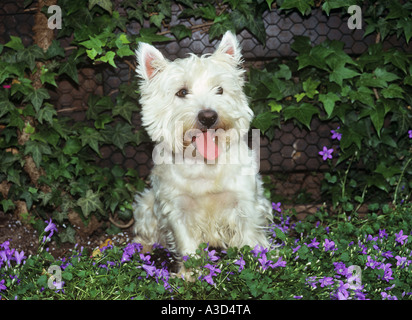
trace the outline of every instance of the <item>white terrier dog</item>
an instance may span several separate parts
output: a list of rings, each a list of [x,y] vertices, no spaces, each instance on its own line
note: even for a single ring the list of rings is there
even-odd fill
[[[159,243],[170,251],[178,261],[184,255],[194,254],[200,243],[206,242],[212,247],[251,246],[260,245],[266,247],[270,246],[267,236],[267,226],[272,220],[272,210],[270,202],[264,197],[261,179],[258,173],[259,161],[256,157],[256,150],[248,149],[247,140],[242,137],[248,130],[253,114],[243,90],[244,83],[241,52],[236,37],[227,31],[215,53],[199,57],[192,54],[188,58],[169,61],[153,46],[141,43],[136,53],[138,62],[137,73],[142,79],[140,83],[142,112],[142,122],[152,140],[156,143],[153,155],[155,165],[150,176],[152,188],[134,197],[135,242],[143,243],[145,251],[155,243]]]

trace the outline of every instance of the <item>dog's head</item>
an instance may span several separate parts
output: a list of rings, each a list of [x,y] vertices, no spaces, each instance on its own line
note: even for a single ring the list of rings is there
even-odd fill
[[[168,145],[174,153],[184,151],[186,147],[191,146],[205,158],[215,158],[228,147],[221,145],[227,142],[227,134],[225,139],[215,139],[230,130],[241,131],[248,131],[253,114],[247,103],[247,99],[243,91],[244,77],[244,71],[241,67],[242,59],[239,45],[235,36],[230,32],[226,32],[220,44],[214,53],[199,57],[192,54],[188,58],[169,61],[154,47],[148,44],[141,43],[136,53],[138,62],[137,72],[141,79],[140,86],[142,110],[142,122],[151,138],[154,142]]]

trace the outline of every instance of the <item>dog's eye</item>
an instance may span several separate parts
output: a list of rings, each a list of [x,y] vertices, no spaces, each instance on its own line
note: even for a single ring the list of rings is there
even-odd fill
[[[223,88],[222,87],[218,87],[216,92],[218,95],[222,95],[223,93]]]
[[[176,96],[181,97],[179,98],[183,98],[188,94],[188,90],[184,88],[180,89],[176,94]]]

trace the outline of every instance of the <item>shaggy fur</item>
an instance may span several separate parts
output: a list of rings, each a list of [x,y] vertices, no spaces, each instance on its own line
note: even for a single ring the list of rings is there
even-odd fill
[[[158,242],[172,252],[176,258],[194,253],[200,243],[205,242],[211,246],[225,248],[233,246],[241,247],[245,245],[269,247],[266,231],[272,217],[271,203],[264,197],[261,179],[257,172],[259,163],[254,150],[249,149],[244,134],[248,132],[253,115],[243,91],[244,71],[240,66],[242,62],[239,46],[235,35],[227,31],[214,54],[199,57],[194,55],[170,62],[153,46],[142,43],[136,53],[138,62],[137,73],[141,79],[140,85],[143,125],[156,145],[153,155],[155,164],[150,177],[152,187],[135,196],[134,210],[136,242],[142,243],[147,248]],[[199,117],[202,110],[208,112],[203,120]],[[208,143],[207,151],[199,150]]]

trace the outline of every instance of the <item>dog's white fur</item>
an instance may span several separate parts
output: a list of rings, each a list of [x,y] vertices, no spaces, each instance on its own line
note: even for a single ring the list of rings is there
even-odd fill
[[[218,141],[220,153],[214,164],[203,161],[189,161],[155,164],[150,177],[152,187],[135,196],[134,210],[136,242],[142,243],[146,248],[158,242],[168,249],[178,258],[184,255],[194,254],[200,243],[205,242],[211,246],[225,248],[233,246],[241,247],[245,245],[270,247],[267,237],[267,226],[272,220],[272,210],[270,202],[264,197],[262,183],[259,174],[242,174],[242,169],[258,168],[258,159],[253,163],[244,164],[244,159],[250,157],[251,150],[247,147],[247,142],[234,134],[229,137]],[[202,110],[214,110],[218,115],[218,119],[211,129],[236,130],[248,131],[253,115],[243,91],[244,81],[240,48],[236,38],[230,31],[223,36],[221,43],[213,54],[201,56],[190,55],[188,58],[169,61],[155,48],[148,44],[141,43],[136,53],[138,62],[137,73],[141,79],[140,85],[143,125],[156,146],[162,146],[163,153],[169,153],[173,159],[182,154],[189,149],[196,154],[196,145],[184,135],[194,128],[203,131],[207,129],[199,122],[198,113]],[[175,94],[184,87],[186,94],[183,98]]]

